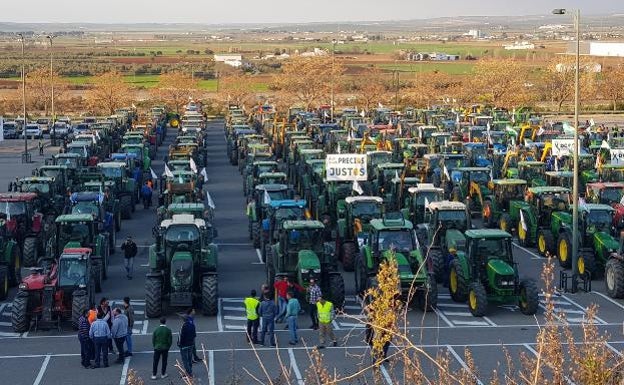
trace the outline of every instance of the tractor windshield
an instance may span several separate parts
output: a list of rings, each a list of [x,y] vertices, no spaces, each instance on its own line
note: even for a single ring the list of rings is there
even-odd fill
[[[623,188],[619,187],[607,187],[602,190],[600,197],[600,202],[606,204],[619,203],[621,200],[624,192]]]
[[[353,211],[353,217],[365,219],[366,218],[370,219],[381,216],[381,205],[375,202],[358,202],[353,204],[352,213]]]
[[[525,166],[523,167],[522,167],[519,173],[519,177],[528,181],[530,180],[537,179],[542,179],[543,177],[543,167],[539,166]]]
[[[83,202],[78,202],[72,209],[72,214],[91,214],[95,216],[99,216],[99,209],[97,205],[92,202],[85,201]]]
[[[472,172],[471,175],[471,180],[479,184],[486,184],[490,181],[489,173],[484,171],[479,171],[477,172]]]
[[[416,196],[416,204],[420,206],[424,205],[425,204],[425,200],[430,203],[435,201],[439,201],[441,197],[441,194],[437,192],[433,191],[425,191],[423,192],[419,192]]]
[[[86,274],[87,268],[86,263],[86,259],[68,258],[61,258],[59,264],[59,285],[63,287],[72,286],[77,286],[81,284],[86,284]]]
[[[46,183],[23,183],[21,186],[21,191],[24,192],[38,192],[43,194],[47,194],[50,192],[50,188],[48,184]]]
[[[168,227],[165,236],[165,240],[168,242],[194,242],[198,240],[200,235],[199,231],[195,225],[189,224],[184,224],[180,225],[173,225]]]
[[[58,178],[62,176],[62,171],[59,169],[40,169],[40,175],[42,176],[49,177]]]
[[[103,167],[99,169],[105,177],[105,178],[112,179],[117,178],[121,178],[122,176],[123,169],[121,168],[107,167]]]
[[[320,241],[321,235],[320,231],[315,229],[294,229],[289,231],[288,237],[289,243],[291,246],[297,246],[294,248],[298,250],[305,249],[318,249],[318,246],[323,244]]]
[[[271,200],[284,200],[288,199],[288,191],[286,190],[280,190],[278,191],[268,191],[268,195],[269,194]]]
[[[280,223],[286,220],[296,220],[305,219],[305,210],[300,207],[279,207],[275,212],[275,219]]]
[[[510,248],[509,249],[510,244],[506,238],[498,239],[482,239],[478,241],[477,248],[477,255],[485,259],[492,259],[511,260],[512,256]]]
[[[414,248],[414,242],[411,231],[406,229],[401,230],[383,230],[379,232],[378,239],[379,247],[380,251],[393,250],[399,252],[403,252],[407,253],[411,252]]]
[[[587,227],[595,226],[598,230],[609,229],[611,226],[613,218],[611,211],[605,210],[591,210],[587,216],[586,220],[587,222]]]
[[[467,229],[467,220],[465,211],[461,210],[438,210],[438,219],[443,225],[447,230],[452,228],[457,229]]]
[[[83,245],[89,240],[89,236],[90,232],[88,224],[81,222],[68,222],[63,224],[62,225],[60,231],[60,238],[63,243],[71,241],[75,241]]]
[[[258,165],[257,167],[256,174],[259,175],[265,172],[273,172],[275,169],[274,165]]]
[[[557,193],[555,194],[551,194],[543,195],[542,198],[544,207],[547,207],[561,211],[567,210],[570,200],[570,195],[567,193]]]
[[[27,210],[25,202],[10,202],[4,201],[0,203],[0,214],[5,214],[7,217],[12,216],[25,215]]]

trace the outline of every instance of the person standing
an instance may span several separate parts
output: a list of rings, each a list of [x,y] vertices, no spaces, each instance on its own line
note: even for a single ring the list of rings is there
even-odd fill
[[[118,358],[115,363],[123,363],[125,358],[124,349],[124,343],[126,340],[128,325],[128,321],[127,317],[123,314],[120,308],[116,308],[113,312],[114,317],[111,331],[111,335],[114,341],[118,351]]]
[[[152,189],[149,185],[148,182],[144,182],[146,183],[141,187],[141,196],[143,201],[144,209],[146,209],[151,206],[152,196]]]
[[[260,303],[256,296],[256,290],[252,289],[249,297],[244,299],[244,304],[246,313],[247,323],[246,331],[247,335],[247,340],[254,344],[258,344],[258,335],[259,319],[258,310]]]
[[[268,294],[263,295],[263,300],[260,304],[258,311],[259,316],[261,317],[262,323],[259,341],[261,345],[265,345],[265,336],[267,332],[269,336],[269,342],[273,347],[276,346],[275,341],[274,333],[275,325],[275,318],[277,314],[278,309],[275,303]]]
[[[317,303],[321,297],[322,293],[320,287],[316,283],[315,279],[309,279],[309,285],[307,291],[308,291],[308,295],[309,311],[312,322],[311,329],[316,330],[319,328],[319,323],[317,307]]]
[[[277,297],[279,309],[278,313],[276,317],[276,322],[279,323],[283,322],[286,312],[286,306],[288,301],[287,297],[288,287],[288,280],[289,282],[288,276],[283,276],[282,279],[274,283],[274,287]]]
[[[124,297],[123,301],[123,305],[125,310],[125,314],[128,320],[128,328],[127,332],[126,341],[127,347],[126,356],[132,356],[133,346],[132,336],[133,332],[134,318],[135,316],[133,307],[131,305],[129,297]]]
[[[133,241],[131,236],[128,236],[125,242],[121,245],[121,249],[124,251],[124,266],[126,270],[127,275],[127,279],[131,280],[133,272],[134,258],[137,253],[137,244]]]
[[[39,151],[39,155],[42,156],[44,155],[44,145],[41,139],[39,139],[38,144]]]
[[[102,357],[104,367],[108,367],[108,346],[111,336],[110,329],[102,314],[98,313],[96,321],[91,326],[89,332],[89,337],[95,342],[95,360],[92,368],[100,368],[100,357]]]
[[[100,304],[97,309],[98,317],[99,319],[99,315],[102,315],[102,319],[106,322],[109,328],[109,332],[112,327],[112,321],[113,319],[111,310],[108,299],[105,297],[103,297],[100,302]],[[108,352],[114,353],[112,342],[112,340],[109,336],[108,347]]]
[[[195,344],[196,330],[191,316],[194,314],[194,309],[190,308],[187,312],[184,322],[180,331],[179,340],[178,344],[180,349],[181,358],[186,375],[189,378],[193,378],[192,370],[193,358],[193,348]]]
[[[165,378],[169,375],[166,373],[168,353],[172,343],[172,334],[171,329],[166,326],[166,317],[161,317],[159,326],[154,331],[152,335],[152,343],[154,351],[153,363],[153,367],[151,379],[155,380],[158,370],[159,361],[162,359],[161,374],[161,378]]]
[[[89,368],[91,364],[90,338],[89,334],[90,330],[90,326],[89,322],[87,318],[89,310],[85,309],[81,315],[78,320],[78,338],[80,343],[81,357],[81,365],[85,368]]]
[[[287,324],[290,334],[290,338],[289,345],[295,345],[298,343],[298,339],[297,328],[298,328],[297,321],[298,316],[301,309],[300,303],[295,297],[294,291],[287,291],[287,298],[288,300],[286,314]]]
[[[317,348],[324,348],[326,339],[328,337],[330,338],[334,347],[337,346],[337,340],[332,327],[332,322],[335,318],[335,310],[332,303],[321,296],[316,304],[318,314],[319,328],[319,336],[320,344]]]

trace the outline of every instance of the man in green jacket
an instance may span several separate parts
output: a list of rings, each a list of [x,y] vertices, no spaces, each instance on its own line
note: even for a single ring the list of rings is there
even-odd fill
[[[166,371],[168,352],[172,344],[172,334],[171,329],[166,326],[166,317],[162,317],[160,320],[160,325],[154,331],[152,337],[152,342],[154,350],[153,365],[153,369],[151,379],[155,380],[157,377],[158,364],[161,357],[162,357],[162,361],[161,378],[165,379],[168,375]]]

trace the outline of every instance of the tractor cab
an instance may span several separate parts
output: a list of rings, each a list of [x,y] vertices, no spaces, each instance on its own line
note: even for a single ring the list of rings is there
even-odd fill
[[[572,188],[573,181],[573,177],[574,173],[571,171],[546,171],[545,174],[546,181],[546,185],[551,186],[559,186],[568,188]]]
[[[311,279],[315,279],[321,281],[320,277],[322,265],[325,261],[321,260],[324,254],[324,245],[322,236],[324,227],[322,223],[317,221],[288,221],[283,222],[279,237],[279,247],[283,254],[283,258],[277,261],[277,271],[281,271],[289,274],[295,274],[297,277],[297,282],[306,283]]]
[[[72,289],[85,288],[90,284],[91,256],[91,249],[87,248],[66,248],[59,258],[57,270],[58,276],[58,286],[64,290],[64,294],[70,294]],[[67,290],[71,291],[68,293]]]
[[[599,181],[606,182],[624,182],[624,165],[610,165],[605,164],[598,168],[598,177]]]
[[[372,219],[379,218],[383,215],[384,208],[382,198],[374,196],[352,196],[345,199],[344,211],[338,212],[338,232],[342,243],[349,242],[357,243],[356,250],[364,244],[368,232],[369,224]]]
[[[403,174],[404,164],[402,163],[383,163],[378,165],[372,169],[373,177],[373,182],[372,180],[374,194],[384,197],[391,192],[392,188],[391,189],[392,180]]]
[[[86,159],[83,155],[76,153],[69,153],[68,152],[64,153],[54,154],[52,160],[53,165],[58,165],[65,166],[70,169],[76,170],[86,164],[85,159]]]
[[[485,143],[465,143],[463,146],[463,153],[466,158],[468,166],[481,167],[489,167],[493,164],[488,157],[488,148]]]
[[[526,180],[531,182],[531,187],[542,186],[546,186],[545,175],[545,163],[540,161],[519,161],[518,164],[518,174],[517,178]]]
[[[444,199],[444,189],[435,187],[433,184],[425,183],[419,183],[414,187],[409,187],[408,191],[410,195],[408,199],[407,204],[402,211],[405,217],[414,223],[419,224],[424,222],[425,211],[428,207],[430,203],[440,201]]]
[[[450,201],[438,201],[434,202],[430,202],[424,217],[425,229],[428,234],[420,234],[430,241],[439,238],[440,242],[435,242],[447,250],[453,247],[458,250],[464,247],[463,233],[467,230],[471,228],[470,216],[468,214],[466,205],[460,202]],[[437,238],[436,233],[440,233]]]
[[[483,196],[487,195],[490,191],[488,186],[490,181],[491,169],[487,167],[460,167],[451,171],[451,179],[453,183],[453,189],[450,195],[451,200],[460,201],[464,198],[470,198],[471,206],[476,205],[483,206]]]

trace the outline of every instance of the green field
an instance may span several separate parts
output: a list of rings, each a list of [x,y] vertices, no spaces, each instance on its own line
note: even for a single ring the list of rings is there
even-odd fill
[[[382,64],[376,66],[379,68],[385,70],[415,73],[424,73],[437,71],[453,75],[457,75],[470,74],[472,71],[475,64],[468,62],[457,62],[459,63],[449,62],[438,63],[432,62],[411,62],[407,63],[403,62],[402,63],[390,64]]]

